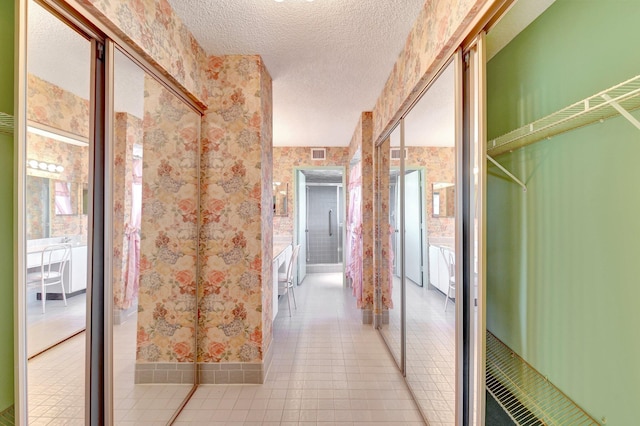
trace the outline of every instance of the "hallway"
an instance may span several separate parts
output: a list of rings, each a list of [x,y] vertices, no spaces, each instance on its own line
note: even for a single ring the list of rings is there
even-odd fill
[[[362,325],[349,289],[342,288],[342,273],[308,274],[302,285],[296,289],[298,308],[290,319],[287,315],[286,299],[281,298],[279,313],[274,323],[273,360],[266,382],[262,385],[202,385],[174,424],[185,425],[312,425],[319,424],[354,425],[359,424],[400,425],[419,425],[424,424],[401,375],[376,330],[370,325]]]

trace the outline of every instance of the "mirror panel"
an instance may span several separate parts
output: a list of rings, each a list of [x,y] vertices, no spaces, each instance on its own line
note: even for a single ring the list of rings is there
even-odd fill
[[[381,249],[379,253],[381,260],[380,280],[382,293],[382,315],[379,328],[384,339],[398,365],[402,366],[402,294],[401,275],[404,252],[401,242],[400,233],[401,223],[400,210],[402,179],[399,179],[400,173],[400,163],[398,157],[401,147],[401,129],[398,125],[388,139],[376,148],[380,166],[378,179],[379,185],[378,221]]]
[[[280,216],[284,217],[288,216],[288,183],[284,183],[275,181],[273,183],[273,210],[275,216]]]
[[[91,46],[90,41],[33,1],[28,1],[27,25],[26,132],[24,167],[24,213],[26,253],[22,253],[26,267],[26,306],[21,307],[26,311],[28,424],[84,423],[85,383],[85,333],[87,305],[86,301],[88,253],[89,217],[80,207],[83,196],[82,189],[89,186],[89,159]]]
[[[405,145],[407,152],[405,181],[406,191],[404,200],[406,224],[406,325],[406,373],[407,381],[425,418],[431,423],[455,425],[456,335],[456,304],[455,201],[454,189],[455,175],[455,104],[454,67],[452,62],[432,85],[405,118]]]
[[[121,424],[147,418],[164,423],[168,422],[195,384],[196,325],[197,309],[196,296],[197,256],[198,156],[200,116],[117,49],[115,55],[114,132],[112,242],[113,369],[115,424]]]

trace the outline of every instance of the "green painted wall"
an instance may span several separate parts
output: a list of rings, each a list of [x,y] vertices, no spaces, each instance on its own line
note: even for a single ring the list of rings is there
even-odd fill
[[[640,374],[640,131],[620,117],[576,130],[498,157],[499,161],[528,184],[527,194],[492,166],[489,171],[487,229],[487,327],[598,420],[605,416],[611,426],[637,424]],[[634,44],[640,37],[640,1],[599,0],[581,1],[559,0],[487,64],[488,130],[490,139],[623,81],[640,73],[640,57]]]
[[[12,405],[14,400],[13,381],[13,249],[13,137],[0,133],[0,309],[0,412]],[[14,2],[10,0],[0,0],[0,111],[13,115],[14,100]]]

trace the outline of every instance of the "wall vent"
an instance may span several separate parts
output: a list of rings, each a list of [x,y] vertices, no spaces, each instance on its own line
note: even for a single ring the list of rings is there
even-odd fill
[[[401,157],[401,149],[399,148],[391,148],[390,152],[390,156],[391,160],[399,160]],[[406,161],[407,157],[407,150],[405,147],[404,152],[404,158]]]
[[[312,148],[311,151],[311,159],[316,161],[325,160],[326,158],[326,149],[324,148]]]
[[[14,120],[13,116],[10,115],[2,112],[0,112],[0,133],[11,135],[13,134],[14,128]]]
[[[491,333],[487,331],[486,346],[487,357],[486,372],[486,386],[487,390],[517,425],[537,426],[552,425],[602,425],[590,416],[536,370]]]

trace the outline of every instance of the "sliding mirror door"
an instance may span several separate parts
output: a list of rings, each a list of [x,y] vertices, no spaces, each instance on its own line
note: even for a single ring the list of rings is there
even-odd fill
[[[405,118],[405,192],[404,205],[406,228],[406,335],[406,373],[407,381],[424,415],[429,422],[451,425],[455,423],[457,354],[462,348],[457,345],[456,332],[458,325],[456,313],[461,309],[458,296],[456,266],[459,261],[456,256],[456,216],[457,212],[456,155],[456,98],[455,81],[460,78],[454,61],[447,66]]]
[[[379,284],[381,288],[381,317],[377,325],[388,347],[399,367],[403,371],[404,357],[404,331],[402,311],[404,290],[401,279],[404,267],[403,258],[404,254],[403,237],[401,230],[403,225],[402,212],[403,206],[401,202],[403,179],[400,179],[401,173],[401,167],[399,157],[401,150],[401,125],[399,125],[383,143],[377,146],[378,170],[378,243],[380,247],[378,253],[380,266],[378,270]]]
[[[88,243],[91,239],[91,219],[87,207],[89,196],[91,143],[92,111],[92,41],[33,0],[27,6],[26,130],[23,149],[23,192],[20,196],[24,229],[20,229],[26,250],[22,254],[25,304],[19,308],[26,319],[27,387],[28,422],[34,424],[61,422],[83,424],[85,399],[85,360],[87,305]]]
[[[111,307],[112,311],[114,420],[116,424],[149,420],[165,423],[169,421],[191,390],[195,381],[197,310],[196,284],[198,256],[198,183],[200,115],[117,49],[114,60],[114,100],[111,178],[113,203],[112,228]]]

